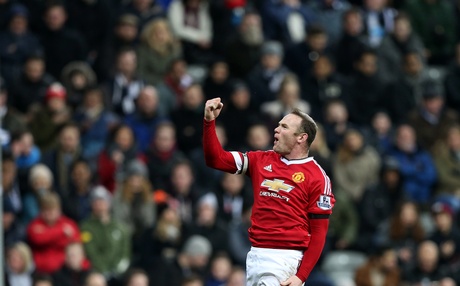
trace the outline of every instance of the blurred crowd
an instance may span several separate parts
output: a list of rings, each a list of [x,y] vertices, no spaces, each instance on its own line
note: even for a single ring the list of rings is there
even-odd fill
[[[1,121],[3,213],[6,285],[17,286],[224,286],[245,286],[245,258],[250,246],[247,230],[251,223],[252,189],[247,178],[206,168],[201,147],[204,101],[220,96],[225,106],[216,126],[220,143],[228,150],[270,150],[277,122],[295,106],[312,115],[320,127],[310,153],[332,178],[336,202],[323,255],[306,284],[318,286],[408,286],[460,285],[460,43],[460,4],[451,0],[159,0],[0,0],[0,117]]]

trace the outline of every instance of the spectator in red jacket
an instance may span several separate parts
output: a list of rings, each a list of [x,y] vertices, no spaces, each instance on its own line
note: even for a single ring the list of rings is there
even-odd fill
[[[42,197],[40,201],[40,211],[39,216],[30,223],[27,229],[27,237],[32,250],[33,256],[36,266],[37,271],[50,274],[58,270],[63,266],[65,259],[65,248],[70,243],[80,241],[80,232],[75,222],[61,214],[61,204],[58,195],[53,192]]]

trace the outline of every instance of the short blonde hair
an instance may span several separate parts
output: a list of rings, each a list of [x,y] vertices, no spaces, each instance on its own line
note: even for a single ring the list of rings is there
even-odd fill
[[[51,171],[46,165],[42,164],[38,164],[34,166],[33,166],[30,171],[29,174],[29,183],[32,184],[37,178],[41,177],[45,177],[50,181],[50,185],[52,185],[54,180],[54,177]]]

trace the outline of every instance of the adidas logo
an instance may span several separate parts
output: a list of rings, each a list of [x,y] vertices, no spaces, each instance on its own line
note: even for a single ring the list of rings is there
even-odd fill
[[[265,165],[264,169],[270,172],[272,172],[272,165],[271,164],[266,166]]]

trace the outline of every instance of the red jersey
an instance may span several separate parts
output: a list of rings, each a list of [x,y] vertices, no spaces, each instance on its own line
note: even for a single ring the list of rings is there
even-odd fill
[[[253,151],[245,154],[238,152],[231,152],[234,158],[237,172],[243,172],[244,162],[247,157],[248,167],[246,172],[250,177],[252,182],[254,195],[254,203],[252,213],[252,225],[249,230],[249,235],[253,246],[258,247],[296,249],[304,250],[308,247],[310,239],[309,224],[309,214],[322,215],[330,215],[335,201],[331,188],[330,180],[324,171],[312,157],[298,160],[289,160],[273,151]]]
[[[312,157],[299,160],[289,160],[274,151],[252,151],[244,153],[234,151],[230,152],[224,151],[218,141],[214,131],[214,122],[205,123],[205,139],[204,148],[206,161],[209,166],[226,172],[241,174],[246,174],[251,178],[254,195],[254,202],[251,219],[252,225],[249,230],[249,234],[252,245],[256,247],[292,249],[304,250],[308,248],[310,240],[310,216],[330,216],[335,202],[331,189],[331,181],[324,171]]]

